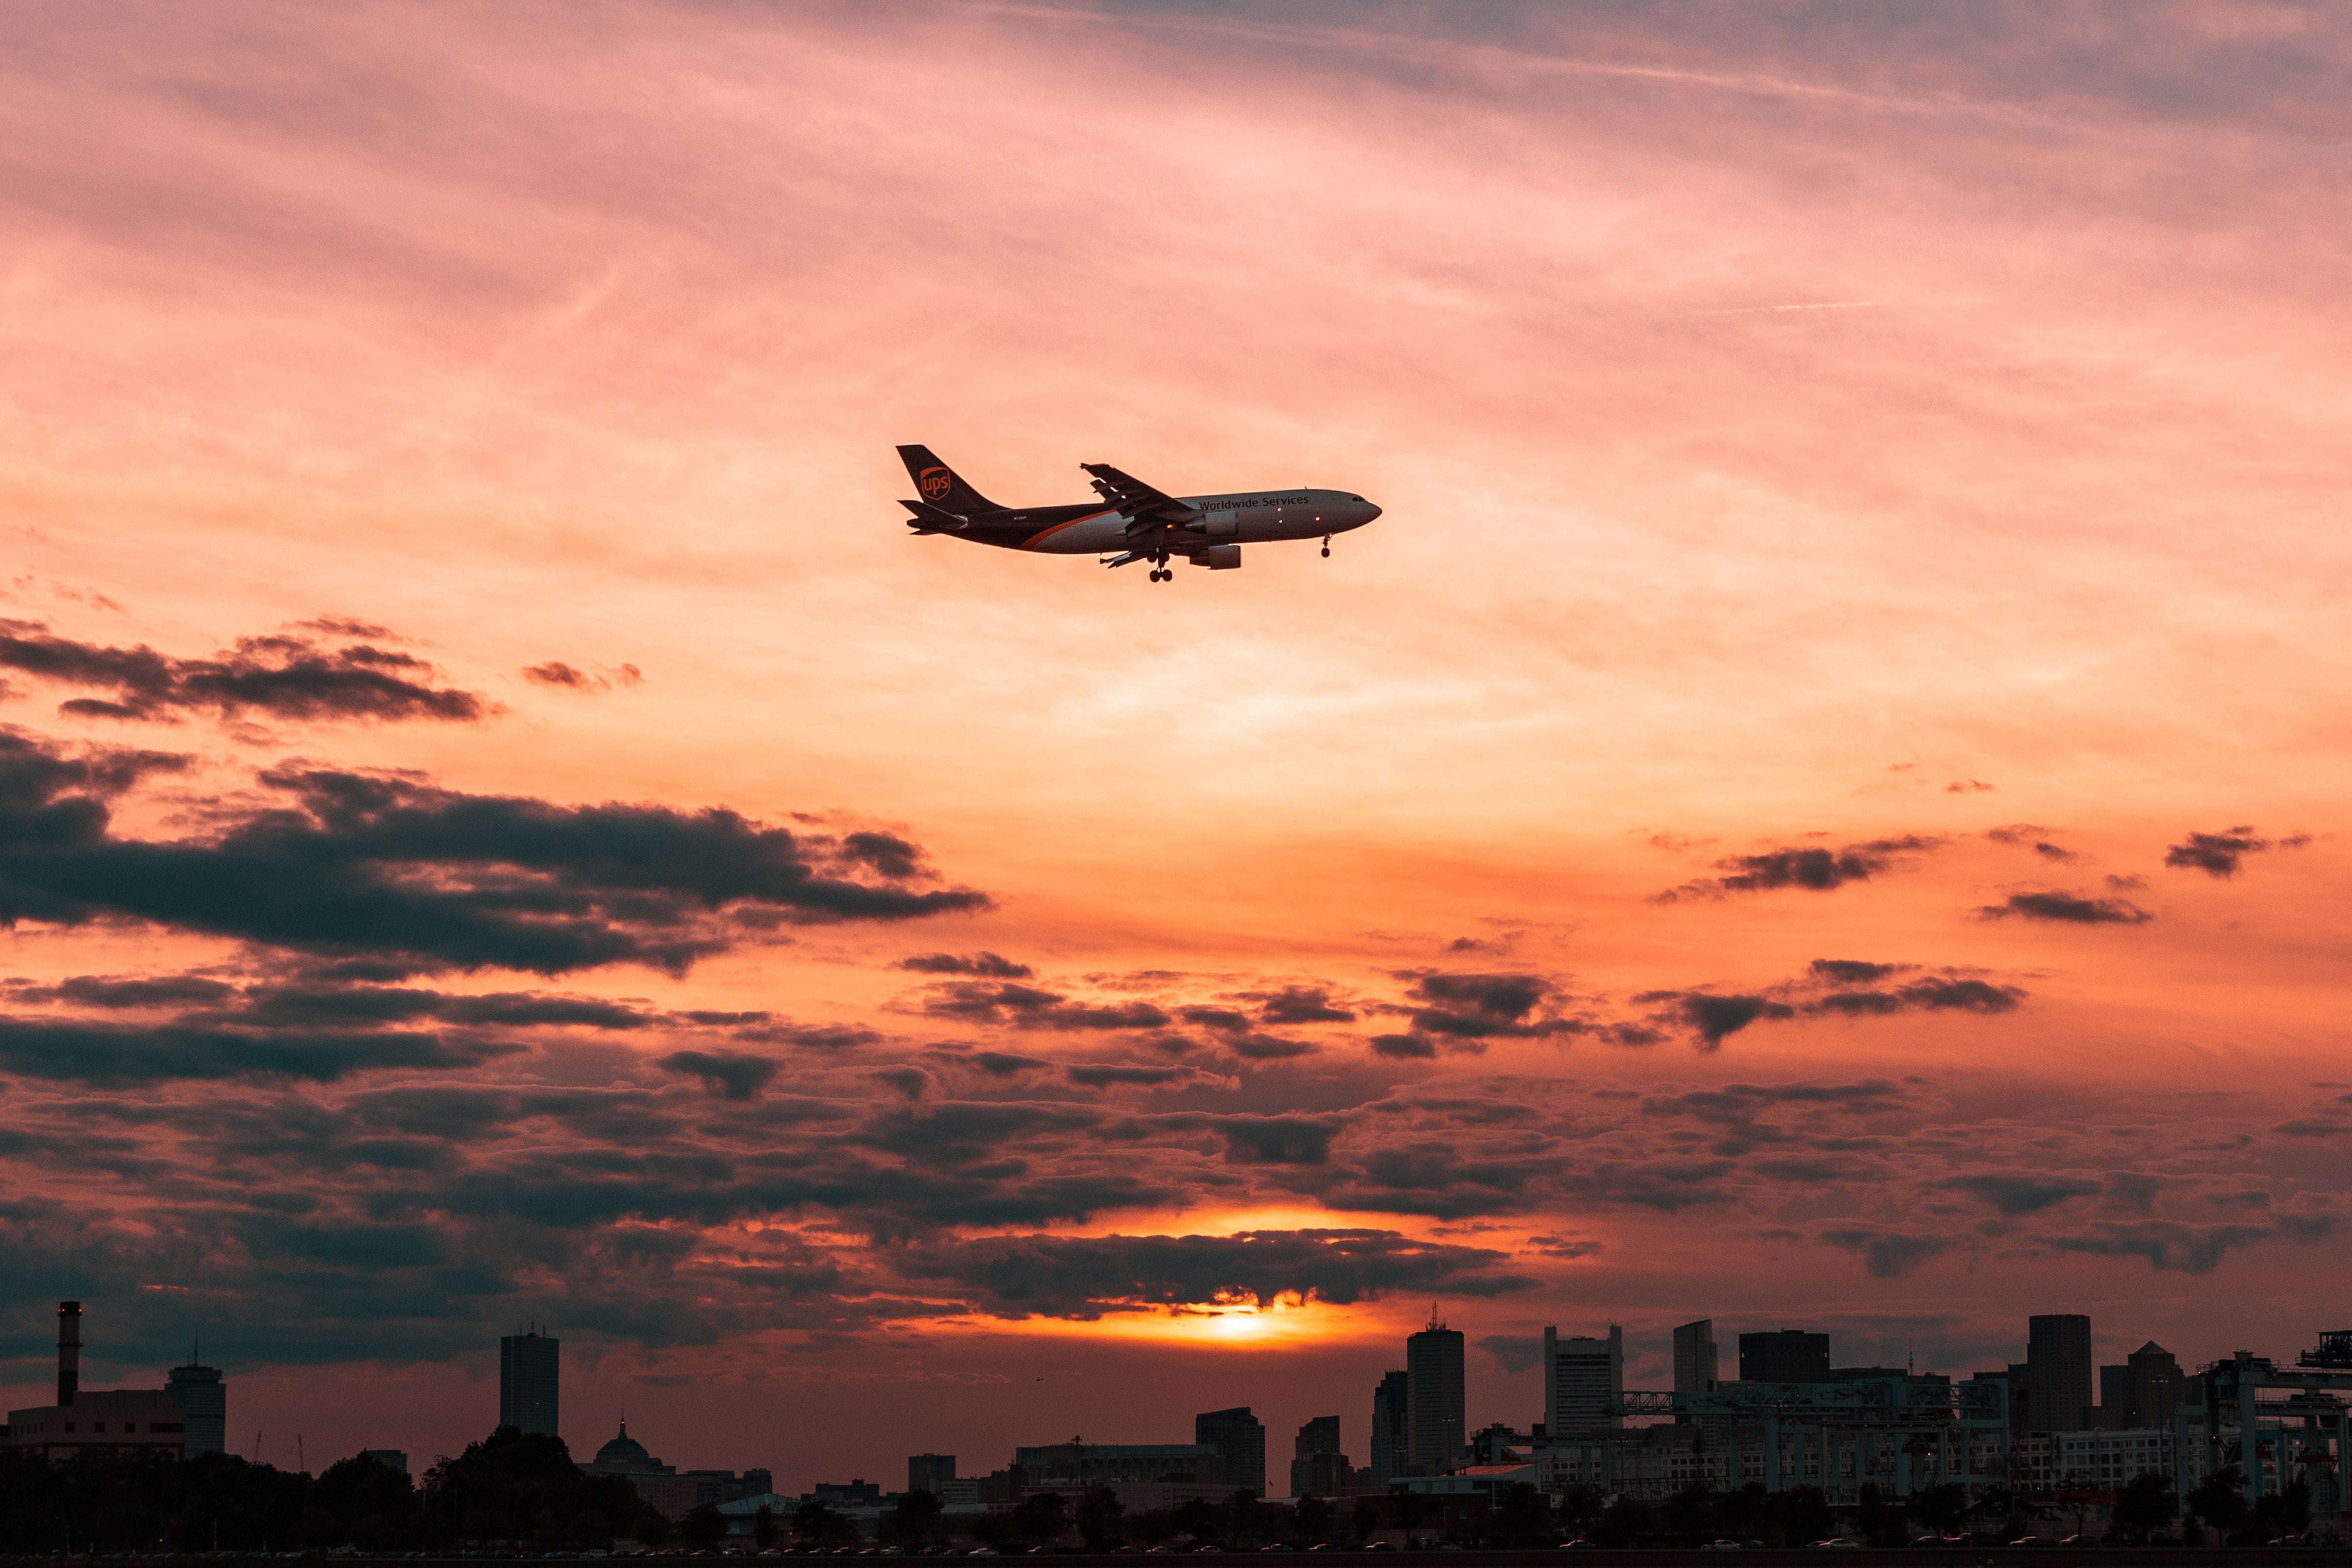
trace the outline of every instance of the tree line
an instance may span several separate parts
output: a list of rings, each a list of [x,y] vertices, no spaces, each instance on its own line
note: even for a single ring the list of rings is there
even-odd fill
[[[0,1554],[140,1550],[275,1552],[352,1545],[384,1551],[447,1548],[467,1542],[502,1542],[547,1550],[608,1547],[616,1540],[658,1541],[670,1531],[669,1522],[641,1501],[626,1477],[583,1475],[561,1438],[504,1427],[430,1469],[419,1486],[407,1474],[363,1454],[341,1460],[315,1477],[217,1453],[182,1461],[145,1455],[83,1456],[58,1464],[33,1451],[0,1449]]]
[[[641,1500],[627,1477],[583,1475],[561,1438],[503,1428],[431,1468],[421,1482],[362,1453],[338,1462],[316,1477],[216,1454],[182,1462],[145,1456],[85,1457],[57,1465],[26,1450],[0,1449],[0,1554],[123,1551],[430,1550],[493,1542],[544,1551],[607,1548],[618,1542],[715,1546],[728,1532],[728,1520],[706,1505],[676,1525]],[[1837,1533],[1896,1546],[1921,1533],[2021,1534],[2033,1522],[2027,1501],[1998,1489],[1973,1500],[1958,1485],[1935,1486],[1897,1500],[1865,1484],[1857,1507],[1834,1508],[1819,1488],[1801,1486],[1773,1494],[1756,1484],[1724,1493],[1696,1486],[1660,1502],[1608,1497],[1592,1486],[1570,1487],[1558,1500],[1524,1484],[1497,1498],[1411,1493],[1276,1505],[1244,1490],[1160,1510],[1128,1510],[1110,1489],[1033,1495],[1006,1510],[950,1521],[935,1494],[910,1491],[879,1520],[881,1542],[916,1547],[963,1536],[1013,1551],[1078,1540],[1096,1551],[1181,1541],[1239,1549],[1276,1542],[1363,1540],[1393,1531],[1477,1546],[1540,1546],[1575,1537],[1602,1547],[1698,1546],[1721,1538],[1796,1547]],[[2309,1490],[2301,1482],[2248,1506],[2241,1471],[2232,1466],[2207,1478],[2184,1499],[2189,1514],[2233,1544],[2256,1544],[2309,1528]],[[843,1545],[861,1533],[851,1519],[819,1500],[780,1514],[762,1509],[750,1522],[754,1550],[784,1543]],[[2179,1514],[2170,1478],[2144,1473],[2118,1492],[2111,1528],[2117,1538],[2137,1543],[2168,1527]],[[2060,1490],[2035,1507],[2085,1526],[2089,1492]]]

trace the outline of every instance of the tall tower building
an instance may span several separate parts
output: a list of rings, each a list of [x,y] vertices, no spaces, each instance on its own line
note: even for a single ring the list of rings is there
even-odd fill
[[[2088,1424],[2093,1403],[2095,1373],[2090,1319],[2081,1314],[2048,1314],[2030,1317],[2027,1363],[2030,1384],[2030,1431],[2079,1430]]]
[[[1464,1334],[1447,1328],[1433,1314],[1428,1327],[1407,1339],[1407,1467],[1412,1474],[1444,1474],[1459,1467],[1466,1440]]]
[[[1717,1389],[1719,1371],[1718,1348],[1712,1335],[1712,1320],[1701,1320],[1675,1328],[1673,1331],[1673,1391],[1676,1393],[1706,1393]]]
[[[2127,1356],[2126,1363],[2132,1425],[2139,1426],[2169,1426],[2180,1400],[2185,1376],[2175,1355],[2151,1340]]]
[[[57,1405],[61,1408],[74,1406],[79,1388],[79,1356],[82,1346],[80,1331],[82,1308],[79,1300],[60,1301],[58,1310],[58,1327],[57,1377]]]
[[[1261,1498],[1265,1495],[1265,1429],[1247,1405],[1198,1415],[1195,1419],[1195,1444],[1213,1446],[1218,1450],[1220,1479],[1224,1485],[1246,1489]]]
[[[957,1461],[955,1456],[927,1453],[908,1458],[908,1478],[907,1489],[908,1493],[921,1491],[942,1494],[945,1483],[956,1480]]]
[[[539,1333],[534,1326],[522,1334],[500,1338],[500,1385],[499,1426],[517,1427],[525,1433],[559,1436],[560,1341]]]
[[[1409,1377],[1404,1370],[1386,1372],[1374,1394],[1367,1467],[1368,1480],[1384,1489],[1391,1480],[1408,1474]]]
[[[2151,1341],[2128,1355],[2125,1363],[2100,1366],[2097,1425],[2107,1429],[2168,1426],[2179,1401],[2184,1374],[2172,1352]]]
[[[1622,1330],[1612,1323],[1606,1337],[1559,1336],[1556,1327],[1546,1327],[1544,1337],[1546,1432],[1557,1442],[1560,1436],[1622,1426],[1622,1417],[1612,1414],[1611,1407],[1622,1398]]]
[[[170,1369],[165,1394],[182,1414],[184,1435],[183,1455],[187,1458],[226,1451],[226,1386],[220,1369],[199,1363],[195,1348],[192,1347],[191,1363]]]

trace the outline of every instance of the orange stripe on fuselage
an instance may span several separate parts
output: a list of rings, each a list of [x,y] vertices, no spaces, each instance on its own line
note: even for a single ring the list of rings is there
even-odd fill
[[[1078,524],[1114,514],[1108,510],[1072,519],[1049,527],[1024,540],[1019,548],[1033,549],[1044,541],[1061,531]]]

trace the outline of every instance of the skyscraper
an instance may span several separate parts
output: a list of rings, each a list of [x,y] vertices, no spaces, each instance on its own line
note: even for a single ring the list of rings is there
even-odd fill
[[[523,1432],[554,1436],[559,1434],[560,1341],[539,1333],[534,1326],[522,1334],[500,1338],[500,1384],[499,1426],[518,1427]]]
[[[1769,1383],[1819,1383],[1831,1381],[1829,1335],[1785,1330],[1777,1331],[1742,1333],[1738,1340],[1740,1381]]]
[[[1449,1329],[1433,1316],[1425,1329],[1408,1337],[1407,1344],[1407,1466],[1413,1474],[1444,1474],[1458,1467],[1466,1441],[1464,1335]]]
[[[181,1411],[184,1428],[183,1454],[186,1458],[226,1451],[226,1385],[219,1369],[199,1363],[193,1347],[190,1364],[170,1368],[165,1393],[171,1403]]]
[[[1297,1429],[1290,1471],[1289,1492],[1293,1498],[1336,1496],[1340,1489],[1331,1460],[1340,1460],[1339,1468],[1344,1468],[1344,1457],[1341,1453],[1340,1419],[1337,1415],[1312,1418]]]
[[[2030,1317],[2027,1364],[2029,1370],[2031,1410],[2030,1431],[2079,1430],[2088,1424],[2093,1405],[2094,1372],[2091,1323],[2088,1316],[2077,1314],[2048,1314]]]
[[[1198,1415],[1195,1419],[1195,1445],[1212,1445],[1218,1450],[1220,1479],[1223,1485],[1245,1489],[1261,1497],[1265,1495],[1265,1428],[1246,1405]]]
[[[926,1453],[908,1457],[908,1493],[925,1491],[936,1494],[942,1494],[945,1483],[956,1479],[957,1461],[955,1456]]]
[[[1408,1473],[1409,1429],[1409,1377],[1404,1370],[1388,1371],[1375,1390],[1368,1449],[1367,1479],[1383,1489],[1391,1480]]]
[[[2151,1341],[2128,1355],[2125,1363],[2099,1367],[2100,1399],[2096,1425],[2108,1429],[2168,1426],[2179,1402],[2183,1373],[2173,1353]]]
[[[1611,1407],[1622,1397],[1622,1330],[1612,1323],[1605,1338],[1582,1336],[1560,1337],[1555,1326],[1544,1331],[1546,1431],[1556,1442],[1560,1436],[1622,1426],[1622,1416],[1612,1415]]]
[[[1719,1369],[1718,1348],[1712,1336],[1712,1320],[1700,1320],[1675,1328],[1673,1331],[1673,1391],[1676,1393],[1706,1393],[1717,1388]]]

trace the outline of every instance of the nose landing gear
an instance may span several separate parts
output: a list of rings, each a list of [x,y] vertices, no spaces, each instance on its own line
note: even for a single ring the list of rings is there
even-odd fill
[[[1325,558],[1328,558],[1331,554],[1330,546],[1331,534],[1327,534],[1324,538],[1320,554]]]

